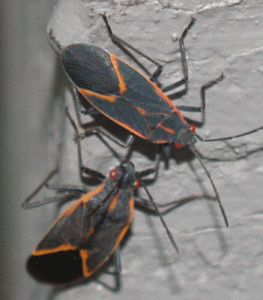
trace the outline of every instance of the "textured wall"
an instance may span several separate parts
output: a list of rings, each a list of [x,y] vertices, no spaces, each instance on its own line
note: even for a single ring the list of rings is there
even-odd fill
[[[207,200],[193,202],[166,215],[165,219],[180,248],[180,256],[175,252],[158,218],[136,212],[130,236],[121,251],[122,265],[122,287],[118,293],[112,292],[93,281],[87,284],[60,291],[54,295],[54,299],[142,299],[245,299],[260,299],[263,284],[262,265],[262,182],[263,178],[262,151],[257,152],[240,160],[237,156],[261,147],[263,142],[262,132],[253,135],[225,143],[197,143],[197,149],[207,158],[203,161],[213,177],[229,219],[229,229],[225,227],[217,204]],[[204,137],[221,137],[237,134],[262,125],[262,102],[261,97],[263,77],[263,26],[262,3],[258,1],[180,1],[84,1],[61,1],[54,10],[48,28],[53,28],[55,36],[64,45],[76,42],[89,42],[103,47],[129,61],[110,41],[98,12],[107,12],[113,32],[165,66],[160,82],[165,86],[181,79],[181,67],[177,39],[193,15],[197,20],[185,41],[189,71],[189,92],[178,103],[199,105],[199,87],[224,72],[225,80],[207,92],[206,124],[196,132]],[[158,204],[192,195],[213,194],[211,186],[198,161],[185,154],[184,150],[179,151],[173,150],[167,169],[162,161],[158,180],[148,188]],[[85,164],[106,174],[118,163],[95,136],[84,141]],[[67,123],[60,178],[60,183],[80,184],[78,175],[76,147],[72,139],[73,131]],[[46,217],[39,221],[48,211],[50,220],[55,214],[55,205],[33,213],[36,217],[29,217],[33,211],[26,212],[28,218],[33,218],[28,223],[31,240],[29,254],[33,245],[51,224]],[[138,170],[153,164],[155,149],[148,143],[136,140],[132,159]],[[59,62],[54,77],[56,96],[65,82]],[[65,101],[73,113],[69,83],[65,93]],[[113,279],[103,273],[99,280],[108,282]],[[35,300],[39,298],[43,286],[38,286]],[[142,60],[150,69],[155,70],[149,63]],[[115,146],[118,153],[126,153]],[[50,51],[42,54],[52,56]],[[109,124],[113,130],[120,130]]]

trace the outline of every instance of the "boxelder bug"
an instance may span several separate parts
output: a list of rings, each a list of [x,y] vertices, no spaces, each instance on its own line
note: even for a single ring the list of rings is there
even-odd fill
[[[73,280],[82,276],[89,277],[105,263],[116,249],[126,233],[133,218],[134,203],[133,192],[134,188],[139,187],[139,181],[136,180],[134,166],[130,161],[122,164],[110,172],[109,176],[105,182],[91,192],[82,187],[57,187],[58,192],[64,193],[58,197],[64,201],[70,199],[76,199],[74,204],[61,214],[49,230],[41,240],[34,250],[28,261],[27,267],[29,272],[37,279],[44,282],[58,284],[62,284]],[[55,199],[49,199],[49,202]]]
[[[107,117],[132,133],[126,143],[116,142],[123,146],[127,146],[132,143],[134,135],[157,144],[174,144],[177,148],[188,146],[195,154],[211,182],[227,227],[228,221],[216,188],[211,177],[194,145],[198,141],[223,141],[247,135],[262,129],[262,127],[234,136],[214,139],[204,139],[195,132],[195,125],[189,125],[181,111],[196,112],[201,112],[201,121],[198,125],[203,125],[205,121],[205,91],[223,79],[224,74],[202,86],[200,91],[201,101],[200,107],[182,106],[176,107],[169,97],[163,93],[181,86],[185,85],[183,95],[188,91],[188,70],[184,44],[184,40],[190,28],[194,25],[194,17],[185,28],[179,40],[183,75],[183,79],[161,90],[155,83],[164,68],[158,63],[113,34],[105,14],[101,15],[105,23],[109,36],[113,42],[141,66],[127,48],[132,50],[156,65],[157,69],[149,79],[131,66],[116,56],[97,46],[89,44],[73,44],[64,48],[55,38],[51,29],[49,33],[50,39],[56,44],[61,56],[65,71],[74,87],[74,98],[79,107],[87,108],[87,102]],[[109,135],[101,128],[95,128],[93,132]],[[86,109],[85,114],[92,114],[93,110]]]
[[[99,269],[110,257],[117,249],[120,243],[127,231],[133,218],[134,205],[144,208],[147,211],[159,216],[176,251],[178,251],[177,246],[162,216],[165,213],[194,199],[190,197],[189,200],[174,201],[160,206],[167,208],[160,214],[158,207],[155,203],[146,187],[143,183],[142,178],[157,171],[152,168],[139,172],[135,172],[134,164],[125,160],[117,168],[110,171],[109,177],[105,179],[103,183],[89,193],[85,187],[67,186],[48,186],[48,181],[51,177],[51,175],[37,188],[36,192],[27,198],[23,204],[23,209],[33,208],[48,203],[56,201],[66,201],[74,199],[77,200],[60,215],[38,244],[29,258],[27,264],[27,268],[30,274],[39,281],[55,284],[64,284],[82,277],[89,277]],[[60,195],[38,202],[29,203],[36,194],[44,185],[57,191]],[[98,179],[105,178],[103,174],[88,168],[82,168],[81,147],[78,137],[76,140],[78,146],[79,158],[79,164],[82,172],[92,175]],[[150,200],[138,199],[134,198],[134,192],[140,185],[143,186]],[[76,131],[76,136],[79,136],[77,128],[69,113],[70,120]],[[120,272],[120,266],[116,264],[116,272]]]

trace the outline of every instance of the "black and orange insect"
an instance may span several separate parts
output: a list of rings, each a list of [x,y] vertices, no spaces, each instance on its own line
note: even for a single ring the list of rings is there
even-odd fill
[[[34,250],[28,262],[28,271],[38,279],[45,282],[56,283],[65,283],[81,276],[89,277],[105,263],[116,249],[126,233],[133,218],[134,204],[134,188],[139,187],[139,182],[135,176],[134,166],[130,161],[122,164],[110,172],[109,177],[99,186],[89,193],[86,188],[77,188],[63,187],[57,189],[60,193],[63,192],[60,196],[63,201],[74,198],[76,201],[67,210],[62,213],[41,240]]]
[[[60,215],[35,248],[28,260],[27,264],[27,268],[30,274],[39,281],[54,284],[64,284],[80,277],[89,277],[97,271],[110,257],[115,252],[126,233],[133,219],[134,209],[135,204],[142,208],[159,216],[175,249],[178,251],[177,246],[158,208],[147,189],[143,183],[142,178],[155,172],[155,169],[148,169],[137,173],[132,162],[124,161],[117,168],[110,171],[108,178],[104,179],[103,183],[89,193],[86,187],[66,186],[49,186],[59,193],[57,196],[38,202],[29,203],[36,194],[35,192],[24,201],[23,206],[24,209],[37,207],[43,204],[58,201],[76,200],[73,204]],[[134,190],[141,185],[143,186],[150,200],[134,199]],[[104,178],[104,175],[88,168],[82,168],[82,160],[80,155],[79,160],[81,171],[92,175],[98,179]],[[177,206],[181,203],[177,201],[164,205],[169,210]],[[48,181],[52,176],[48,176],[47,180],[44,181],[37,190],[37,192],[44,186],[48,186]],[[80,141],[77,138],[78,151],[81,155]],[[71,121],[76,130],[78,129],[68,113],[68,115]],[[120,269],[117,265],[116,270]]]
[[[161,90],[155,82],[164,68],[160,64],[129,44],[113,34],[105,13],[102,17],[106,25],[107,30],[112,42],[133,58],[135,57],[129,52],[128,48],[145,58],[157,66],[156,70],[149,79],[137,70],[116,56],[97,46],[90,44],[74,44],[64,47],[55,39],[52,29],[49,33],[50,38],[56,45],[61,55],[64,68],[67,75],[74,87],[74,97],[79,107],[84,108],[84,113],[91,114],[94,110],[86,109],[87,103],[93,106],[101,113],[131,133],[126,143],[118,142],[121,146],[127,146],[131,144],[135,136],[157,144],[172,144],[177,148],[188,146],[195,154],[205,171],[213,187],[226,224],[228,226],[227,218],[216,188],[208,171],[205,167],[194,145],[198,141],[223,141],[247,135],[262,129],[262,127],[234,136],[215,139],[204,139],[195,132],[195,125],[189,125],[181,111],[196,112],[201,112],[201,122],[195,122],[202,126],[205,121],[205,91],[222,80],[224,74],[202,86],[200,91],[201,103],[200,107],[184,106],[176,106],[165,93],[179,87],[184,86],[184,90],[181,95],[185,94],[188,89],[188,70],[185,51],[184,40],[189,30],[196,23],[193,17],[179,39],[183,75],[183,79]],[[97,133],[106,134],[102,128],[97,128],[92,130]],[[135,63],[139,62],[134,58]]]

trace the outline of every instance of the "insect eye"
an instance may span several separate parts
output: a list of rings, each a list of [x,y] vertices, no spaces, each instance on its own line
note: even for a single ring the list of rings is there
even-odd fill
[[[196,129],[196,126],[194,124],[190,124],[190,131],[194,133]]]
[[[139,188],[141,184],[140,180],[138,178],[134,184],[134,188]]]
[[[182,148],[182,145],[177,143],[173,146],[175,146],[175,148]]]
[[[117,174],[117,170],[115,169],[114,169],[110,171],[109,175],[112,179],[116,178]]]

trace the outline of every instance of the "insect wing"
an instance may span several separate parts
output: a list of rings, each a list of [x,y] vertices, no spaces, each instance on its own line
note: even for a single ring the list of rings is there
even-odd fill
[[[120,243],[127,231],[133,218],[134,208],[134,204],[133,191],[120,191],[112,200],[109,209],[105,215],[98,224],[98,228],[95,230],[93,235],[82,245],[80,250],[80,254],[82,258],[83,266],[83,275],[87,277],[91,275],[107,261],[110,256],[115,250]]]
[[[97,195],[104,189],[105,185],[103,184],[91,192],[85,195],[78,200],[70,207],[65,211],[58,218],[50,229],[37,246],[33,252],[33,255],[44,255],[49,253],[53,253],[63,251],[75,250],[80,246],[84,239],[85,239],[92,234],[94,230],[93,225],[94,227],[93,213],[90,208],[89,203],[90,199]]]
[[[151,128],[156,128],[159,123],[169,114],[175,112],[179,115],[180,119],[185,122],[184,118],[181,113],[167,96],[154,84],[142,74],[132,67],[117,57],[94,45],[74,44],[67,47],[64,51],[62,57],[64,67],[70,79],[77,88],[79,92],[86,100],[103,114],[115,122],[141,138],[149,138],[151,132]]]
[[[104,115],[119,125],[125,128],[131,132],[142,138],[146,138],[150,135],[151,129],[148,123],[146,118],[135,108],[127,102],[121,97],[115,96],[106,96],[102,95],[83,89],[79,89],[80,94],[93,106]]]
[[[45,282],[55,284],[63,284],[83,276],[82,261],[79,251],[79,248],[83,242],[94,232],[94,222],[93,213],[89,205],[87,205],[90,199],[104,191],[105,183],[91,192],[85,195],[65,211],[62,214],[55,222],[47,233],[36,247],[27,262],[27,270],[33,277],[41,282]]]
[[[82,276],[82,263],[81,258],[77,250],[71,250],[69,251],[65,251],[57,252],[39,256],[31,255],[28,259],[26,264],[27,270],[32,277],[42,283],[59,284],[64,284],[74,280]]]
[[[150,113],[169,114],[175,107],[171,100],[152,82],[141,73],[137,70],[119,58],[112,54],[110,54],[111,61],[114,67],[116,73],[118,77],[120,84],[120,94],[126,101],[144,111]]]
[[[89,277],[96,271],[106,262],[117,247],[126,233],[133,218],[134,205],[133,190],[117,190],[117,192],[110,195],[109,191],[113,191],[113,186],[106,183],[81,198],[61,215],[53,225],[37,246],[28,260],[27,264],[27,268],[30,274],[36,279],[42,282],[46,282],[56,284],[62,284],[76,279],[82,276]],[[103,199],[106,199],[104,203]]]
[[[108,52],[94,45],[80,44],[73,44],[65,48],[62,54],[62,61],[66,72],[70,79],[76,87],[92,91],[98,93],[106,95],[113,94],[117,95],[119,90],[119,84],[118,79],[115,73],[110,60]]]

